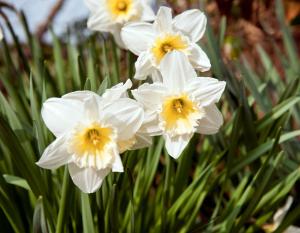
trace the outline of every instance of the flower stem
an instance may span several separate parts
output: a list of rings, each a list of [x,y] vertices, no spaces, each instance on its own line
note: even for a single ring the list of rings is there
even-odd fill
[[[59,206],[60,206],[59,212],[58,215],[56,229],[55,233],[61,233],[63,230],[66,206],[67,194],[70,192],[68,192],[70,185],[70,181],[67,165],[65,168],[63,182],[62,192]]]

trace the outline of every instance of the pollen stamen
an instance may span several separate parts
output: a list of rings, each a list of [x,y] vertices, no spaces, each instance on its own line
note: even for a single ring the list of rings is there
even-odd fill
[[[174,50],[183,51],[186,49],[187,49],[188,45],[187,41],[182,36],[177,34],[173,35],[172,34],[168,34],[161,37],[159,37],[155,40],[154,45],[151,50],[154,56],[157,63],[159,63],[164,56],[166,54]]]
[[[125,1],[119,1],[116,6],[119,11],[126,11],[127,7],[127,5]]]
[[[171,133],[180,134],[189,133],[193,132],[194,128],[196,124],[197,120],[202,118],[204,113],[197,106],[189,97],[187,94],[182,94],[178,96],[171,96],[166,98],[163,103],[162,108],[161,115],[164,130],[165,130]]]

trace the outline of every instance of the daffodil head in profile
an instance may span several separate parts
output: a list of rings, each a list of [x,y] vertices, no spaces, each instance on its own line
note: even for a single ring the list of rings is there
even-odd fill
[[[174,158],[178,158],[190,140],[194,133],[209,134],[216,134],[223,123],[223,118],[220,112],[215,105],[219,100],[225,88],[225,82],[209,77],[198,77],[188,59],[183,52],[173,51],[164,56],[161,62],[161,66],[162,82],[155,82],[151,84],[146,83],[131,92],[136,100],[142,104],[146,114],[152,116],[145,127],[143,127],[144,132],[150,135],[162,135],[165,139],[167,152]]]
[[[135,101],[127,97],[127,89],[132,86],[130,80],[124,84],[118,85],[108,90],[101,96],[89,91],[80,91],[67,94],[59,98],[50,98],[43,104],[42,113],[42,117],[46,125],[50,130],[56,136],[56,140],[47,147],[37,164],[41,167],[49,169],[55,169],[63,165],[68,165],[69,171],[73,181],[84,193],[91,193],[96,191],[100,186],[105,176],[110,172],[123,172],[123,167],[120,156],[120,153],[132,148],[136,141],[136,134],[143,122],[144,116],[144,112],[140,105]]]
[[[167,7],[160,7],[155,20],[153,24],[149,23],[138,22],[129,24],[124,27],[121,32],[122,39],[128,49],[138,56],[138,60],[135,64],[136,70],[135,78],[142,80],[151,74],[154,81],[162,81],[160,72],[162,65],[161,61],[169,52],[176,51],[180,51],[187,57],[189,62],[193,67],[195,69],[203,72],[209,70],[211,66],[210,62],[206,54],[197,43],[203,36],[205,31],[207,20],[205,15],[199,10],[195,9],[186,11],[173,18],[171,9]]]
[[[120,31],[124,24],[130,22],[149,21],[153,21],[155,17],[154,13],[147,0],[84,0],[91,13],[90,17],[87,24],[89,29],[104,32],[110,32],[114,37],[117,44],[122,48],[126,48],[120,36]]]

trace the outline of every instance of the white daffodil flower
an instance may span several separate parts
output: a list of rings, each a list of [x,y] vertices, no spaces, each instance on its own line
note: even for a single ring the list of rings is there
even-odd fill
[[[205,31],[207,20],[205,15],[200,11],[196,9],[186,11],[172,19],[172,13],[170,8],[164,7],[160,7],[156,19],[153,24],[142,22],[131,23],[122,28],[121,35],[123,40],[127,48],[139,57],[135,64],[136,73],[134,78],[142,80],[146,78],[147,75],[152,74],[153,81],[161,81],[157,71],[162,67],[161,60],[168,52],[175,50],[183,52],[188,58],[194,68],[203,72],[209,70],[211,66],[209,59],[203,50],[196,44],[203,36]]]
[[[132,140],[143,123],[144,112],[140,104],[134,100],[124,97],[124,91],[117,93],[117,89],[122,90],[126,89],[127,81],[126,85],[115,87],[109,90],[101,97],[90,91],[80,91],[67,94],[59,98],[50,98],[43,104],[42,113],[42,117],[46,125],[56,137],[56,140],[47,147],[37,164],[41,167],[48,169],[55,169],[67,163],[73,181],[84,193],[91,193],[96,191],[101,185],[104,178],[110,171],[117,172],[123,172],[123,166],[119,154],[133,146]],[[108,101],[107,97],[114,92],[116,98]]]
[[[87,6],[91,12],[91,15],[88,21],[87,25],[89,29],[97,31],[106,32],[110,32],[114,37],[117,44],[122,48],[126,48],[120,36],[120,32],[125,23],[129,22],[140,21],[152,21],[155,19],[155,15],[151,7],[147,1],[143,0],[84,0]]]
[[[165,56],[161,62],[161,70],[163,82],[146,83],[141,85],[138,89],[131,91],[136,100],[142,104],[147,115],[152,117],[148,117],[148,122],[144,123],[142,129],[143,133],[147,133],[152,136],[161,135],[165,138],[167,151],[174,159],[178,158],[190,140],[194,133],[209,134],[216,134],[223,123],[223,119],[222,115],[215,105],[219,100],[225,88],[226,83],[213,78],[202,77],[198,77],[193,69],[184,53],[176,51],[172,51]]]

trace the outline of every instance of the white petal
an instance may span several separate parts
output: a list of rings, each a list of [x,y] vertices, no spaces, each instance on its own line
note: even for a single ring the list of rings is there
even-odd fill
[[[181,91],[188,82],[193,78],[197,76],[193,68],[189,62],[188,59],[184,53],[177,51],[173,51],[165,55],[160,64],[160,70],[163,78],[163,82],[166,87],[171,90],[177,91]]]
[[[198,123],[197,132],[201,134],[205,134],[207,135],[214,134],[218,132],[223,123],[223,117],[221,113],[215,105],[215,104],[212,105],[204,108],[205,113],[205,117],[198,121]]]
[[[224,91],[226,84],[224,81],[218,81],[217,79],[206,77],[196,77],[190,81],[185,89],[185,91],[194,97],[199,103],[200,101],[200,106],[207,106],[218,102],[221,97],[221,96]]]
[[[38,162],[36,162],[37,165],[43,168],[50,169],[55,169],[65,164],[67,164],[71,161],[72,157],[67,151],[66,138],[65,136],[62,136],[58,138],[53,142],[46,148]]]
[[[123,49],[127,49],[127,47],[122,39],[121,34],[121,27],[122,29],[121,25],[116,25],[111,31],[112,34],[116,43],[119,47]]]
[[[89,98],[85,100],[84,105],[84,119],[87,120],[91,121],[91,122],[99,120],[99,106],[100,106],[102,101],[95,96],[94,95]]]
[[[140,23],[131,23],[122,28],[121,35],[123,41],[127,48],[132,52],[137,55],[138,55],[143,52],[146,51],[151,44],[154,39],[155,35],[154,30],[152,24],[143,22],[138,22]]]
[[[95,92],[84,90],[86,91],[77,91],[66,94],[62,96],[62,98],[67,99],[72,99],[84,102],[84,101],[92,96],[98,96]]]
[[[132,90],[132,93],[135,99],[140,103],[141,103],[146,110],[151,110],[155,111],[161,106],[163,97],[166,94],[167,90],[163,85],[162,83],[155,83],[151,84],[147,83],[145,83],[138,87],[138,89]]]
[[[115,160],[113,164],[112,165],[112,171],[115,172],[124,172],[124,170],[123,166],[122,161],[119,154],[118,153],[115,157]]]
[[[155,136],[162,135],[163,132],[159,125],[159,116],[156,111],[151,113],[145,113],[145,119],[141,127],[138,132],[138,134],[142,134],[152,136],[150,137]]]
[[[194,68],[203,72],[210,70],[211,66],[210,60],[206,54],[197,44],[193,43],[190,47],[191,54],[189,55],[189,59]]]
[[[127,90],[131,88],[132,87],[132,83],[130,79],[126,79],[128,80],[123,84],[124,83],[120,83],[116,85],[111,88],[106,90],[102,96],[102,97],[108,101],[113,101],[120,98],[128,97]]]
[[[154,26],[157,32],[171,32],[172,30],[172,9],[167,7],[161,6],[163,7],[160,7],[157,13],[156,19],[154,23]]]
[[[58,137],[68,131],[68,130],[72,129],[75,124],[82,118],[83,114],[83,107],[82,102],[74,99],[54,98],[50,98],[44,102],[41,113],[43,119],[46,125],[55,136]]]
[[[87,23],[87,27],[92,30],[106,32],[111,32],[114,28],[115,25],[114,24],[111,20],[109,14],[104,6],[100,6],[102,7],[98,7],[96,11],[93,11]]]
[[[133,150],[140,149],[148,147],[152,145],[152,137],[146,134],[140,133],[138,132],[136,135],[136,142],[132,148],[130,149]]]
[[[300,233],[300,228],[296,226],[292,226],[294,225],[290,226],[283,232],[286,233]]]
[[[154,21],[155,19],[155,14],[152,9],[150,5],[148,5],[145,1],[141,1],[141,5],[143,9],[142,11],[142,15],[140,20],[143,21]]]
[[[118,130],[118,140],[124,140],[132,138],[141,126],[144,119],[144,112],[140,104],[134,100],[127,98],[122,98],[117,100],[112,103],[105,106],[101,114],[103,119],[106,123],[110,124]]]
[[[162,82],[163,80],[162,75],[160,71],[158,69],[154,68],[152,71],[151,75],[153,82]]]
[[[152,73],[153,67],[151,59],[151,55],[150,53],[146,51],[147,52],[142,52],[135,63],[135,67],[136,71],[134,77],[136,79],[140,80],[144,80],[146,79],[148,75]]]
[[[168,153],[168,154],[175,159],[177,159],[181,154],[187,145],[191,138],[192,138],[193,134],[188,134],[186,135],[181,135],[173,137],[171,137],[167,135],[164,136],[166,143],[165,145]]]
[[[88,8],[91,12],[93,12],[97,11],[99,7],[101,7],[102,4],[103,6],[103,1],[101,0],[84,0],[85,3]]]
[[[92,193],[98,190],[100,187],[104,178],[110,171],[110,169],[107,169],[97,170],[93,168],[81,168],[76,165],[77,164],[71,163],[68,166],[70,175],[75,185],[79,187],[83,193]]]
[[[178,29],[191,38],[192,41],[195,42],[199,41],[203,36],[205,32],[207,21],[207,19],[203,12],[200,12],[202,11],[195,9],[191,9],[193,10],[188,10],[176,16],[173,20],[173,26],[177,29]]]

